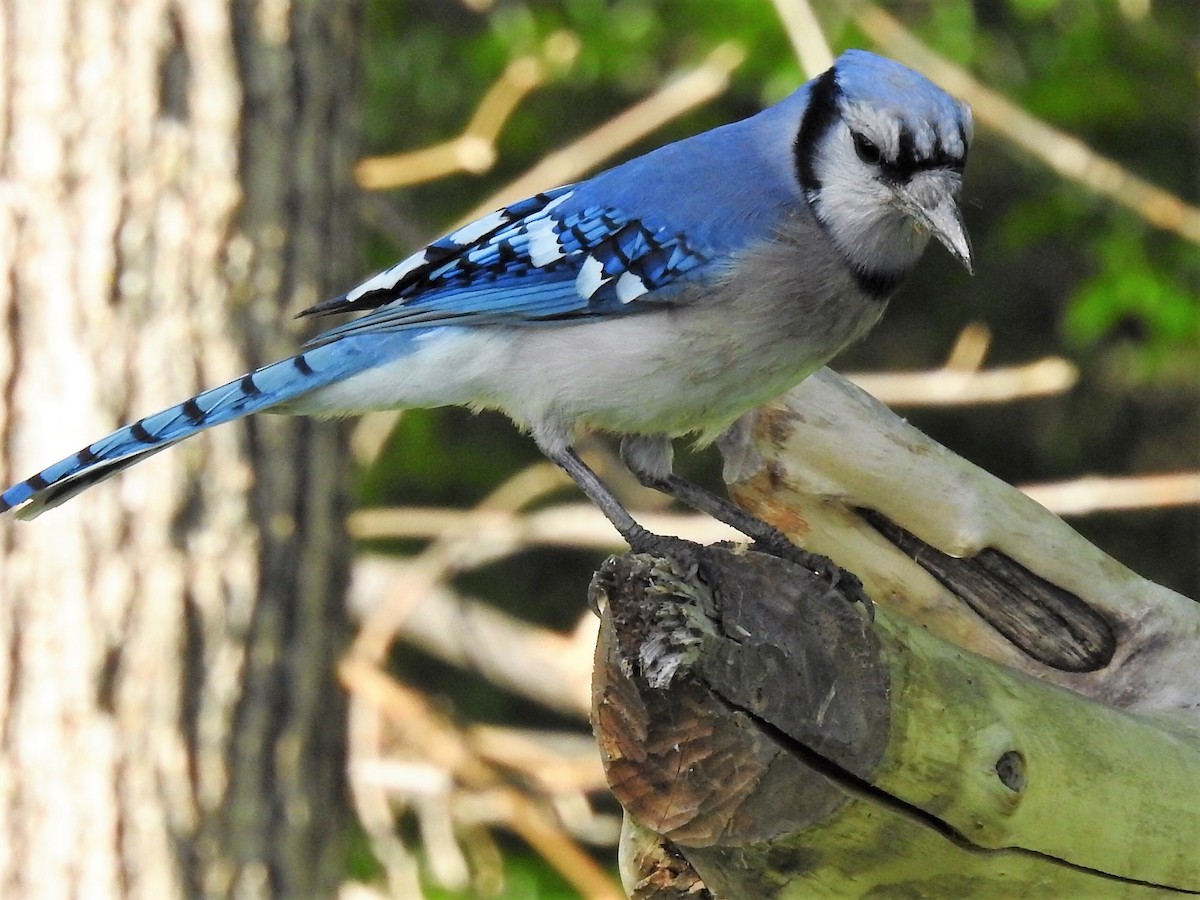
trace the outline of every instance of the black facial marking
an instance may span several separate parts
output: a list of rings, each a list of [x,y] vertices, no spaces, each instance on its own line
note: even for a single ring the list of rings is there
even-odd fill
[[[912,134],[908,128],[904,128],[900,131],[899,140],[899,147],[896,159],[892,162],[891,167],[900,172],[910,174],[916,170],[918,163],[918,159]]]
[[[820,190],[821,182],[815,171],[815,149],[822,135],[834,124],[838,117],[838,101],[840,89],[836,82],[835,71],[831,68],[816,79],[811,88],[808,104],[793,149],[799,181],[805,192],[810,194]]]
[[[886,301],[902,282],[906,273],[902,272],[872,272],[855,267],[853,272],[855,280],[859,287],[867,296],[879,301]]]
[[[899,137],[899,146],[896,160],[885,159],[880,162],[881,171],[884,177],[892,181],[906,182],[918,171],[946,168],[961,173],[965,165],[965,157],[955,156],[946,151],[940,136],[936,137],[932,154],[923,157],[918,154],[912,132],[907,128],[902,128]],[[960,124],[959,131],[964,148],[966,144],[964,130]]]

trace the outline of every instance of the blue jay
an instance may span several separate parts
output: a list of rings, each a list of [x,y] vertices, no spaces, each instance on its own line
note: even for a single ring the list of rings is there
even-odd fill
[[[3,492],[0,508],[30,519],[104,479],[206,428],[261,411],[324,415],[380,409],[452,405],[501,410],[530,433],[544,454],[564,469],[634,548],[652,547],[657,537],[644,530],[572,448],[577,435],[588,428],[622,435],[622,458],[639,479],[727,522],[753,538],[777,544],[780,535],[731,503],[672,474],[672,438],[690,434],[710,443],[746,411],[794,386],[878,321],[889,297],[921,256],[931,234],[970,270],[972,255],[956,202],[972,132],[970,109],[907,67],[864,51],[850,50],[823,74],[756,116],[665,146],[576,184],[548,190],[467,224],[349,291],[301,314],[365,313],[315,337],[299,353],[124,427]]]

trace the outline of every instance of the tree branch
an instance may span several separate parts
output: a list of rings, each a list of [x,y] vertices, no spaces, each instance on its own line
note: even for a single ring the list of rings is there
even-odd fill
[[[594,583],[594,600],[603,610],[591,714],[611,786],[627,812],[623,876],[635,897],[675,896],[660,887],[691,876],[676,865],[681,856],[716,896],[761,896],[810,891],[841,896],[903,890],[962,896],[1054,896],[1123,897],[1200,892],[1200,811],[1190,799],[1200,776],[1200,682],[1194,662],[1200,641],[1200,611],[1195,604],[1124,569],[1025,496],[945,450],[834,374],[823,369],[775,405],[749,415],[722,448],[734,492],[747,507],[860,577],[878,606],[871,621],[831,583],[772,556],[685,544],[661,558],[632,554],[608,562]]]

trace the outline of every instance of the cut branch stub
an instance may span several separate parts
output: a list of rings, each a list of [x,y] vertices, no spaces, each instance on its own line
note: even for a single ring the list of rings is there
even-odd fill
[[[737,845],[795,831],[829,815],[845,797],[829,770],[854,779],[866,777],[882,755],[888,731],[887,676],[861,609],[816,575],[771,556],[690,546],[684,556],[667,559],[635,554],[609,559],[593,583],[593,599],[605,610],[597,653],[593,695],[594,725],[611,786],[625,809],[644,826],[684,846]]]

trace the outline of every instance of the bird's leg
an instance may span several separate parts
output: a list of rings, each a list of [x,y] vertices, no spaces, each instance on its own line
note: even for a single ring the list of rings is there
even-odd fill
[[[623,438],[621,445],[621,459],[642,485],[666,494],[694,509],[705,513],[729,525],[752,539],[766,551],[791,559],[823,575],[827,574],[826,568],[808,564],[819,560],[829,564],[825,557],[815,557],[798,548],[779,530],[742,509],[727,499],[677,475],[672,472],[672,452],[669,438],[662,436],[629,435]]]
[[[671,472],[671,452],[670,439],[664,436],[634,436],[625,436],[621,445],[621,459],[642,485],[666,494],[686,505],[731,526],[754,541],[754,546],[772,555],[798,564],[843,590],[847,596],[862,603],[870,611],[873,606],[857,577],[838,566],[825,556],[809,552],[797,546],[779,530],[737,506],[729,500]]]
[[[649,531],[637,523],[622,503],[570,446],[562,447],[556,446],[547,441],[537,440],[538,446],[547,457],[563,469],[612,524],[631,548],[639,552],[665,552],[681,542]]]

